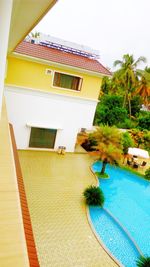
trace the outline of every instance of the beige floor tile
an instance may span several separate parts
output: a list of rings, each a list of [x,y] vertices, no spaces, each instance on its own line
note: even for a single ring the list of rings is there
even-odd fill
[[[19,155],[23,173],[25,185],[33,227],[41,267],[106,267],[117,266],[104,250],[102,248],[96,239],[88,223],[83,195],[82,194],[84,189],[89,185],[95,183],[95,179],[89,169],[89,167],[92,161],[88,154],[70,154],[68,153],[64,156],[48,152],[23,151],[19,151]]]

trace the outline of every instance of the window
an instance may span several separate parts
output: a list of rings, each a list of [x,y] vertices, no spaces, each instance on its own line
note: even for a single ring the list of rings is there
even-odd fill
[[[29,147],[42,148],[54,148],[55,141],[57,130],[55,129],[50,129],[38,128],[32,127],[31,130],[29,145]]]
[[[79,77],[73,76],[66,74],[55,72],[54,77],[53,85],[57,87],[65,88],[74,90],[79,91],[81,87],[81,83],[82,79]]]

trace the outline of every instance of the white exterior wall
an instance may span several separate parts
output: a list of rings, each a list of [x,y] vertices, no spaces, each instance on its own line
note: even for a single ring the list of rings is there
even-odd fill
[[[12,7],[12,0],[7,1],[5,0],[1,0],[0,3],[0,18],[1,32],[0,53],[0,65],[1,63],[0,70],[0,112],[1,114],[2,102],[4,86],[4,83],[6,67],[6,62],[7,52],[9,33],[10,26]]]
[[[58,146],[65,146],[67,152],[73,152],[75,146],[77,134],[81,128],[91,128],[92,126],[94,116],[97,103],[97,101],[92,100],[88,100],[82,99],[78,97],[73,97],[49,93],[27,89],[13,87],[5,87],[5,92],[7,108],[8,112],[9,122],[13,124],[18,149],[26,149],[29,147],[29,143],[30,133],[31,127],[27,125],[43,128],[53,128],[58,129],[56,137],[54,150],[58,150]]]

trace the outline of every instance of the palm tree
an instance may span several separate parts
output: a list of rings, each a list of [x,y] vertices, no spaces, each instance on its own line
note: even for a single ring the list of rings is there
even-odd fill
[[[139,94],[141,97],[145,106],[148,106],[150,103],[150,68],[146,67],[144,71],[142,70],[137,70],[137,73],[141,79],[140,80],[137,88],[134,94]]]
[[[108,94],[111,88],[111,79],[113,78],[105,76],[103,78],[101,87],[101,91],[100,93],[102,94],[100,96],[103,94],[101,93],[102,91],[103,93],[104,94]]]
[[[116,72],[114,72],[112,77],[103,77],[101,88],[100,95],[100,97],[104,95],[105,94],[109,94],[118,95],[122,94],[122,89],[120,85],[120,81]]]
[[[34,31],[36,32],[31,32],[30,35],[31,33],[31,37],[36,38],[38,38],[40,36],[40,32]]]
[[[144,62],[144,63],[146,62],[146,58],[144,57],[140,57],[135,61],[133,57],[133,55],[125,54],[122,61],[120,60],[116,60],[114,63],[114,67],[118,66],[119,64],[120,68],[120,69],[116,71],[116,73],[120,81],[120,84],[123,88],[124,86],[125,91],[123,107],[125,106],[126,102],[128,102],[129,110],[129,114],[131,119],[131,102],[132,92],[135,90],[137,82],[136,69],[139,63]]]
[[[34,31],[36,32],[30,32],[27,36],[27,40],[31,40],[31,43],[35,43],[35,40],[39,38],[40,36],[40,32]]]
[[[132,129],[128,132],[130,133],[132,138],[134,141],[135,146],[139,148],[140,146],[144,144],[144,132],[139,130],[140,129]]]
[[[124,164],[124,161],[128,154],[128,148],[130,147],[134,147],[134,141],[130,133],[128,132],[123,132],[122,135],[122,139],[123,153],[124,158],[123,161]]]
[[[121,134],[117,128],[113,127],[105,126],[100,126],[102,127],[97,127],[95,132],[93,132],[92,136],[95,140],[97,144],[97,145],[93,147],[96,149],[96,153],[99,157],[100,160],[102,160],[102,165],[101,174],[104,174],[105,172],[106,164],[108,163],[113,164],[117,164],[120,160],[122,156],[122,155]]]

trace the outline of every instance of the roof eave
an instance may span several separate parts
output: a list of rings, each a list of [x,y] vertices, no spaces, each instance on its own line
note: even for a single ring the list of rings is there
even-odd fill
[[[15,52],[14,51],[11,55],[11,57],[13,57],[23,59],[34,62],[41,64],[49,65],[55,67],[61,67],[62,69],[66,68],[77,72],[88,74],[90,74],[90,75],[98,77],[103,78],[104,76],[111,77],[111,75],[97,72],[88,70],[86,69],[73,66],[69,65],[56,62],[43,59],[34,57],[27,55]]]
[[[28,1],[17,0],[13,0],[12,14],[11,19],[10,29],[8,47],[8,54],[10,54],[25,37],[38,23],[47,13],[55,4],[58,0],[40,0],[36,1],[32,0]],[[27,16],[23,15],[25,14],[29,14]]]

